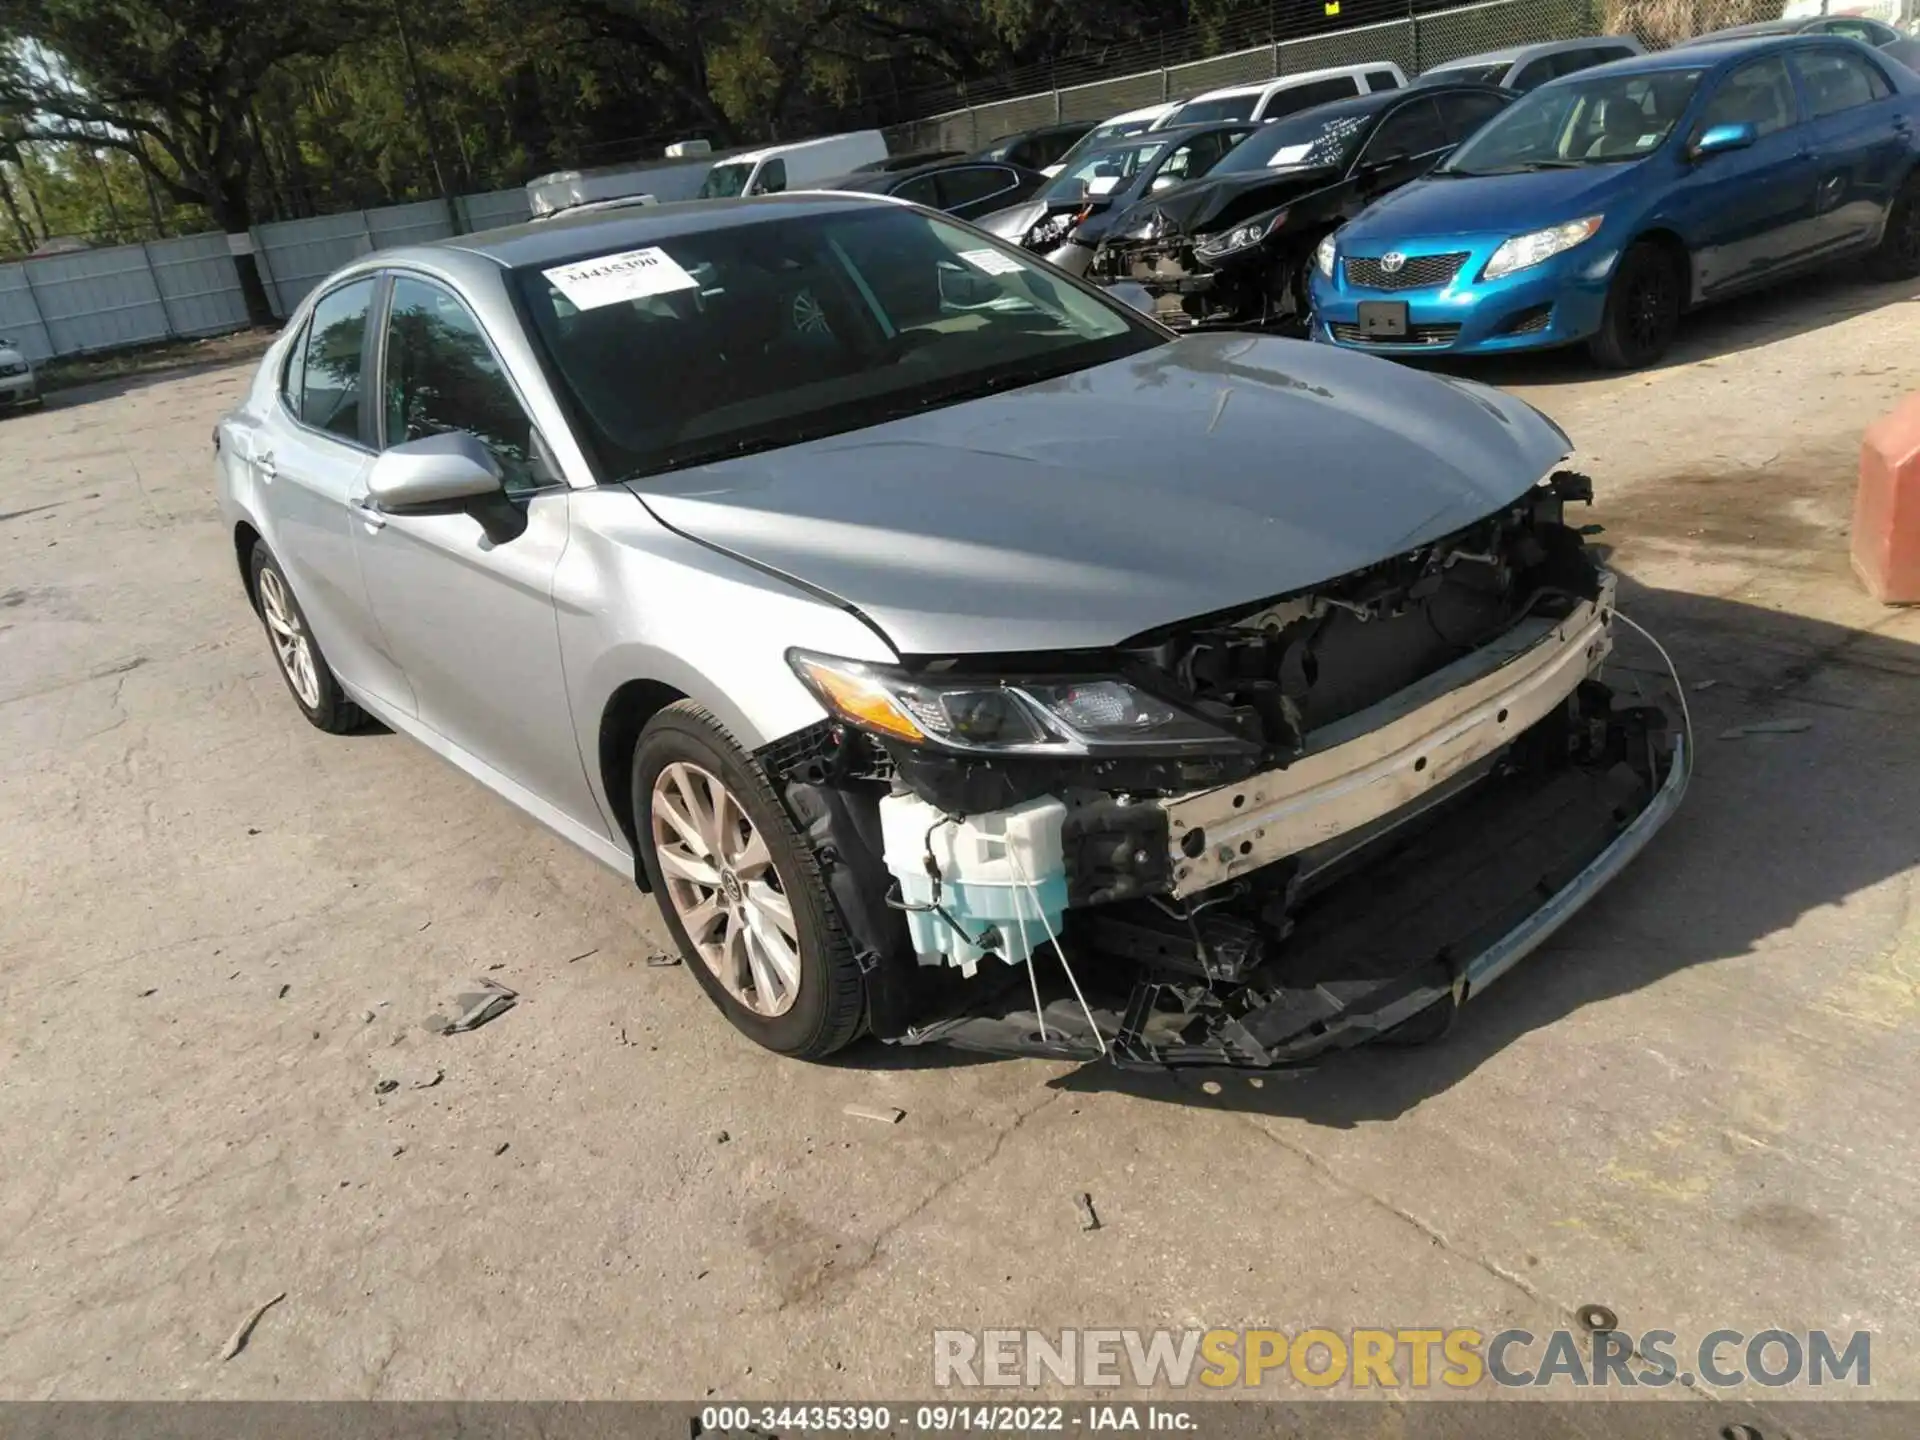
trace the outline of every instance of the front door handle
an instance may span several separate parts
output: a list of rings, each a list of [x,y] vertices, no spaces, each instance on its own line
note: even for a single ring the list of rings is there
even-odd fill
[[[388,518],[372,505],[369,500],[364,497],[353,502],[353,507],[358,514],[360,519],[370,532],[378,531],[386,526]]]

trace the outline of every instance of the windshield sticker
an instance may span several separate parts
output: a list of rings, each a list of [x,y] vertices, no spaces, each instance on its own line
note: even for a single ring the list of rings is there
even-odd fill
[[[699,282],[657,246],[604,256],[546,270],[542,272],[567,300],[582,311],[681,290],[698,288]]]
[[[959,258],[986,273],[996,275],[1022,273],[1025,268],[1019,261],[998,251],[989,249],[978,249],[959,253]]]
[[[1097,175],[1089,180],[1087,186],[1088,193],[1094,195],[1105,195],[1114,191],[1120,183],[1121,177],[1113,175]]]
[[[1313,148],[1313,143],[1308,143],[1284,146],[1277,150],[1268,163],[1270,167],[1276,167],[1296,164],[1305,158]]]

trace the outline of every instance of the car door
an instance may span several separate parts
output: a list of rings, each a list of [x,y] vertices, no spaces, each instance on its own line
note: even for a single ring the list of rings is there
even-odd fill
[[[379,359],[380,432],[383,449],[450,430],[478,436],[502,466],[506,506],[524,518],[524,530],[508,539],[494,540],[470,507],[449,506],[430,514],[376,511],[362,494],[354,528],[373,608],[413,689],[420,723],[484,766],[597,833],[606,833],[575,740],[558,642],[551,582],[569,536],[569,489],[544,462],[545,451],[513,383],[473,311],[448,287],[414,272],[394,271]]]
[[[1355,199],[1361,207],[1424,174],[1451,148],[1446,127],[1433,97],[1410,92],[1410,98],[1387,113],[1379,122],[1354,163]]]
[[[1893,88],[1872,57],[1846,47],[1825,45],[1792,51],[1789,60],[1808,120],[1810,146],[1816,168],[1813,234],[1817,253],[1825,254],[1872,243],[1879,234],[1913,146],[1912,128],[1894,98]]]
[[[1809,148],[1810,138],[1784,58],[1775,53],[1728,72],[1706,100],[1686,136],[1685,174],[1675,193],[1675,217],[1692,248],[1699,291],[1704,297],[1755,281],[1804,258],[1817,247],[1814,223],[1815,165]],[[1752,124],[1758,137],[1750,148],[1696,156],[1691,149],[1710,128],[1732,124]]]
[[[378,277],[364,276],[339,285],[319,296],[287,356],[274,415],[256,436],[248,462],[255,472],[270,520],[269,540],[328,664],[345,684],[376,701],[410,713],[412,695],[374,618],[354,542],[350,501],[365,489],[365,473],[374,455],[374,433],[364,400],[371,387],[363,382],[372,345],[368,322],[378,288]]]

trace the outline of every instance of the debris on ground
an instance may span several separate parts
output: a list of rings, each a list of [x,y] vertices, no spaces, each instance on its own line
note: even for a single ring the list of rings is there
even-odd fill
[[[682,962],[680,955],[661,952],[650,954],[646,959],[646,965],[651,968],[667,968],[679,966]]]
[[[409,1088],[416,1090],[430,1089],[440,1084],[445,1077],[444,1070],[436,1068],[430,1077],[416,1078],[410,1082]]]
[[[599,953],[599,946],[574,956],[570,957],[566,963],[571,964]]]
[[[290,982],[281,986],[278,993],[278,998],[283,999],[287,997],[291,989]]]
[[[843,1107],[843,1113],[851,1117],[865,1119],[887,1124],[896,1124],[904,1118],[904,1110],[894,1107],[874,1107],[856,1104],[850,1104]]]
[[[149,998],[157,993],[157,987],[153,987],[139,992],[139,998]]]
[[[1813,720],[1801,718],[1785,718],[1745,724],[1721,731],[1721,740],[1733,740],[1755,735],[1803,733],[1813,728]]]
[[[730,1142],[731,1137],[728,1131],[721,1130],[715,1133],[714,1140],[716,1144],[725,1144]]]
[[[1695,691],[1705,691],[1714,688],[1720,683],[1719,680],[1710,678],[1697,682],[1693,687]]]
[[[398,1089],[400,1083],[395,1079],[388,1078],[379,1080],[374,1087],[374,1094],[379,1095],[389,1094]]]
[[[286,1299],[286,1292],[280,1292],[256,1307],[233,1332],[222,1352],[220,1358],[223,1362],[232,1359],[245,1348],[255,1327],[267,1311],[275,1305]]]
[[[1090,1193],[1083,1192],[1076,1197],[1076,1204],[1080,1214],[1080,1225],[1082,1230],[1090,1232],[1101,1228],[1101,1223],[1095,1210]]]
[[[1603,1304],[1589,1303],[1579,1307],[1576,1312],[1576,1321],[1585,1329],[1591,1332],[1604,1332],[1618,1330],[1619,1322],[1616,1313]]]
[[[496,1158],[504,1154],[509,1148],[511,1142],[503,1141],[494,1149],[493,1154]]]
[[[424,1023],[426,1029],[437,1034],[463,1033],[480,1027],[513,1007],[518,997],[516,992],[492,980],[481,977],[469,982],[473,988],[458,994],[453,999],[451,1007],[455,1013],[452,1020],[439,1013],[429,1016]]]
[[[391,1153],[393,1157],[397,1158],[406,1152],[407,1147],[404,1143],[395,1145]]]

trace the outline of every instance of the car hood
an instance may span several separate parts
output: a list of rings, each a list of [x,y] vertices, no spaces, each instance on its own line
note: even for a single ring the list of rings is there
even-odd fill
[[[1475,177],[1421,178],[1381,199],[1341,231],[1342,249],[1361,240],[1499,232],[1523,233],[1593,213],[1641,174],[1644,161],[1628,165],[1612,165]]]
[[[1019,244],[1031,228],[1048,213],[1048,205],[1037,197],[994,212],[972,221],[974,227],[1014,244]]]
[[[1158,210],[1175,232],[1191,235],[1208,233],[1228,213],[1236,218],[1279,206],[1333,184],[1340,178],[1337,170],[1325,167],[1303,166],[1267,169],[1201,178],[1136,204],[1115,220],[1110,233],[1126,236]]]
[[[1444,378],[1353,352],[1277,338],[1220,333],[1193,335],[1086,371],[843,435],[637,481],[631,486],[659,520],[686,535],[829,594],[866,615],[906,656],[1090,649],[1113,645],[1152,629],[1290,593],[1390,557],[1490,515],[1546,474],[1571,449],[1563,433],[1531,407],[1480,384]]]

